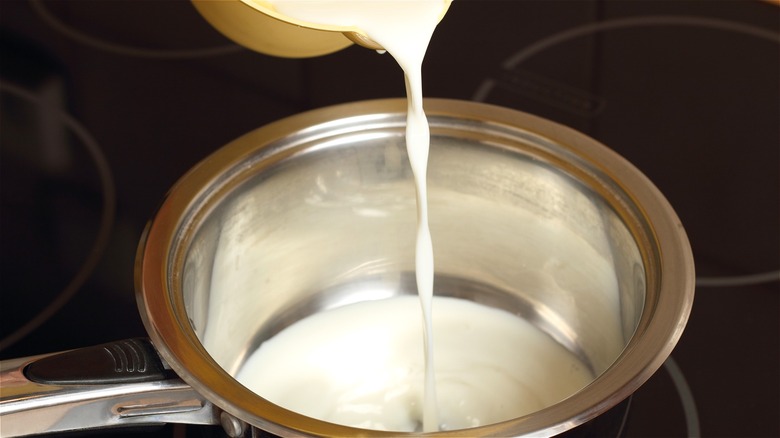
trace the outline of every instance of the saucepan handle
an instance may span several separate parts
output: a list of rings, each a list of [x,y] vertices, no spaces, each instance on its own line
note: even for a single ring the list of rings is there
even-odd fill
[[[174,423],[219,425],[219,410],[168,369],[148,339],[130,339],[59,353],[2,361],[0,365],[0,437],[10,437],[99,428],[136,426]]]

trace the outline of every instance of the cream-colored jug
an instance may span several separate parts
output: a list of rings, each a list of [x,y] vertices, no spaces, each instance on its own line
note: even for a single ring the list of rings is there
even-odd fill
[[[383,48],[364,35],[360,29],[348,27],[330,26],[306,22],[285,16],[276,11],[271,2],[263,0],[192,0],[196,9],[211,25],[236,43],[261,53],[278,57],[297,58],[313,57],[332,53],[345,48],[354,43],[375,50]],[[446,0],[447,9],[452,0]]]

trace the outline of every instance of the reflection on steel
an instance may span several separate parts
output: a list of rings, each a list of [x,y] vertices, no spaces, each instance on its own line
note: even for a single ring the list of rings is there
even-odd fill
[[[218,412],[211,403],[203,398],[178,378],[158,381],[118,385],[88,385],[76,384],[48,385],[29,381],[24,374],[24,370],[30,363],[47,356],[38,356],[0,362],[0,384],[3,389],[0,399],[0,436],[9,437],[107,427],[150,425],[170,423],[201,424],[210,425],[219,424]]]

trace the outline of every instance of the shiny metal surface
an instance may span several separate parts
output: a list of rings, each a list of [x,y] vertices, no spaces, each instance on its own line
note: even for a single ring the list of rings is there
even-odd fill
[[[80,384],[48,385],[29,381],[24,373],[25,367],[45,355],[0,362],[0,382],[2,389],[0,396],[0,412],[2,436],[8,437],[112,427],[131,427],[172,423],[201,424],[219,424],[218,411],[213,405],[181,380],[176,378],[159,381],[117,385],[94,385]]]
[[[354,436],[368,433],[304,417],[272,404],[250,392],[231,377],[257,345],[280,328],[308,314],[347,303],[415,292],[409,276],[413,269],[414,191],[404,149],[405,101],[385,100],[335,106],[288,118],[241,137],[199,164],[175,185],[146,232],[136,260],[136,285],[141,312],[152,340],[174,371],[200,394],[233,416],[270,433],[285,434]],[[681,335],[693,303],[694,274],[691,252],[682,226],[666,200],[642,174],[607,148],[570,129],[527,114],[491,106],[458,101],[428,100],[426,106],[433,136],[429,174],[431,225],[436,261],[436,294],[464,297],[510,310],[528,319],[590,364],[595,382],[564,401],[533,414],[507,422],[461,431],[448,431],[447,435],[551,435],[566,431],[602,413],[632,393],[658,369]],[[608,264],[609,269],[593,269],[597,260]],[[530,220],[544,223],[541,227],[522,226]]]

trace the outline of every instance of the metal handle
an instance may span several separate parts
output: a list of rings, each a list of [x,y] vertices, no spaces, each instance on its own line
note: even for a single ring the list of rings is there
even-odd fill
[[[131,339],[66,352],[2,361],[0,365],[0,436],[10,437],[108,427],[152,425],[170,423],[204,424],[209,425],[220,424],[219,410],[168,369],[147,339]]]

